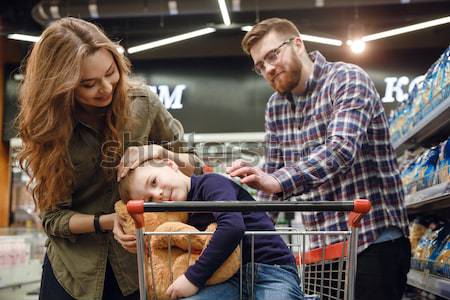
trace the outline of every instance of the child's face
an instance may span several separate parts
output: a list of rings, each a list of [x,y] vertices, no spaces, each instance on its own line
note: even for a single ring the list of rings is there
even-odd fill
[[[152,165],[146,165],[139,167],[134,170],[133,179],[130,185],[130,198],[136,200],[141,200],[158,202],[165,201],[183,201],[187,199],[187,195],[190,187],[190,178],[180,172],[178,166],[173,162],[165,163],[160,163],[152,163]]]

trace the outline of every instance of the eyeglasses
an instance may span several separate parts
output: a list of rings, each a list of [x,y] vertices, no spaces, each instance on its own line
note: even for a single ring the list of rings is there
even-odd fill
[[[288,39],[283,42],[277,47],[267,52],[263,59],[255,64],[253,69],[257,74],[261,76],[265,73],[266,69],[265,64],[269,64],[273,66],[277,61],[280,53],[283,46],[288,44],[293,41],[296,37],[295,36]]]

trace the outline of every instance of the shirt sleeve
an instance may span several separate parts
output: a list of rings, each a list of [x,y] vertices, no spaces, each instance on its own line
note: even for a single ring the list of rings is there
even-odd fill
[[[339,173],[344,173],[351,167],[367,133],[367,129],[373,114],[374,102],[378,96],[372,82],[366,73],[359,69],[354,68],[337,72],[333,81],[337,83],[332,86],[333,108],[331,119],[327,127],[327,133],[325,142],[315,147],[310,154],[295,164],[283,167],[271,174],[281,183],[284,198],[303,193],[319,186]]]
[[[276,131],[272,124],[271,117],[273,114],[273,107],[268,105],[266,109],[265,118],[265,161],[262,168],[265,173],[271,174],[280,169],[284,167],[284,162]],[[269,194],[262,191],[257,191],[257,200],[263,201],[282,200],[282,193],[274,194]],[[279,179],[274,176],[277,180]]]
[[[48,236],[50,236],[68,239],[73,242],[77,241],[76,240],[76,235],[72,233],[69,228],[69,220],[76,212],[62,206],[60,206],[48,211],[41,212],[40,216],[42,220],[43,229]]]
[[[244,235],[245,229],[244,221],[241,213],[227,212],[222,212],[218,213],[213,213],[217,223],[217,227],[208,245],[194,265],[190,266],[185,274],[186,278],[195,285],[200,288],[204,286],[206,282],[213,274],[225,261],[232,253],[239,244]],[[215,200],[219,201],[236,200],[237,194],[236,189],[230,180],[220,175],[216,175],[210,178],[223,177],[223,179],[215,180],[207,180],[205,187],[205,196],[204,200]]]

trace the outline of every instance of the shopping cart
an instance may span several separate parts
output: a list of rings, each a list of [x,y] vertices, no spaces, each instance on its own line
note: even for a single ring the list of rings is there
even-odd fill
[[[267,212],[294,211],[346,211],[350,212],[348,216],[349,231],[301,231],[295,228],[279,228],[275,231],[248,231],[244,233],[251,238],[251,253],[253,254],[254,236],[277,234],[288,238],[288,245],[296,258],[299,274],[301,278],[301,287],[305,294],[305,299],[339,299],[352,300],[354,296],[354,288],[356,269],[358,226],[359,228],[361,218],[370,210],[371,206],[369,200],[360,200],[340,202],[298,202],[276,201],[265,202],[245,201],[215,201],[211,202],[195,201],[148,203],[139,200],[127,202],[127,208],[129,213],[135,221],[136,229],[137,251],[139,286],[141,300],[147,299],[147,294],[145,262],[151,260],[152,255],[150,247],[145,248],[145,237],[155,235],[184,235],[194,234],[190,232],[144,232],[144,212],[238,212],[263,211]],[[307,251],[306,246],[309,236],[317,236],[324,241],[326,236],[337,236],[341,242],[318,249]],[[242,300],[242,271],[241,273],[241,296]],[[254,279],[254,270],[252,270],[252,284]],[[156,294],[153,294],[152,300],[156,300]],[[253,266],[254,259],[252,254],[251,262]],[[151,278],[156,278],[154,273]],[[253,292],[250,297],[253,299]]]

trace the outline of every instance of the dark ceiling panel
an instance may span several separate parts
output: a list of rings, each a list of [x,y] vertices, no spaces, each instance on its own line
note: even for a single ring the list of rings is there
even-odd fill
[[[208,26],[220,25],[222,21],[216,0],[177,0],[178,15],[170,15],[168,8],[168,0],[103,0],[39,1],[25,0],[2,2],[1,16],[3,20],[2,33],[20,32],[38,35],[44,27],[34,20],[44,23],[49,22],[43,16],[51,17],[50,5],[57,6],[61,16],[69,15],[84,17],[98,24],[115,40],[119,40],[125,48],[183,33]],[[236,1],[226,0],[231,11],[233,2],[241,4],[229,14],[234,24],[254,24],[255,21],[271,17],[281,17],[291,19],[299,28],[302,33],[347,40],[351,32],[358,28],[365,35],[450,15],[450,1],[440,0],[412,0],[402,4],[400,0],[325,0],[321,1],[309,0],[302,1],[294,0],[246,0]],[[207,36],[131,55],[131,59],[155,59],[181,57],[214,57],[243,55],[240,49],[240,41],[244,34],[237,25],[234,29],[220,30]],[[440,49],[449,45],[450,25],[447,24],[428,29],[368,43],[368,51],[385,51],[405,49]],[[307,48],[317,49],[325,53],[338,56],[348,53],[347,47],[336,47],[306,42]],[[92,19],[87,8],[87,3],[97,3],[99,18]],[[29,45],[21,42],[22,48],[27,49]],[[317,7],[317,3],[324,3],[324,7]]]

